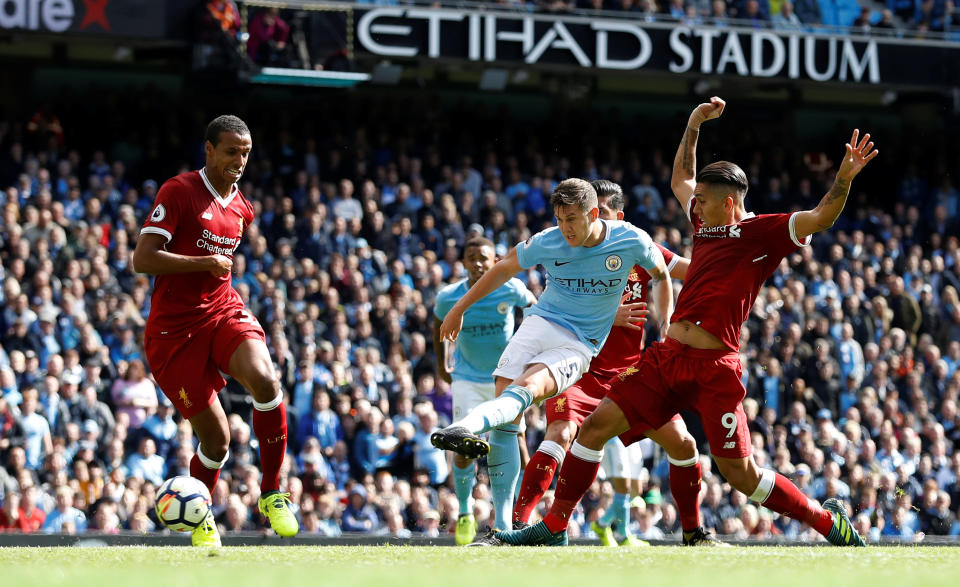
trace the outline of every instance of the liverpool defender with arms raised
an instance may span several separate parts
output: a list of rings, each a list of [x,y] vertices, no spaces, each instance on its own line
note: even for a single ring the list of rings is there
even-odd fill
[[[514,441],[500,438],[502,432],[514,434],[521,414],[531,404],[562,392],[575,383],[585,371],[606,340],[615,317],[623,289],[635,264],[639,264],[658,280],[659,317],[667,321],[672,310],[672,289],[663,257],[646,232],[628,223],[600,220],[596,192],[588,182],[580,179],[569,179],[559,183],[550,199],[559,226],[538,233],[517,246],[482,277],[447,313],[440,327],[440,336],[453,341],[461,330],[465,310],[495,290],[523,269],[539,264],[547,270],[548,283],[539,301],[527,310],[525,319],[504,350],[495,372],[498,397],[478,406],[463,418],[430,438],[436,447],[474,458],[490,452],[489,459],[497,464],[510,461],[514,485],[519,473],[519,452]],[[476,435],[492,428],[490,445]],[[512,519],[512,512],[503,511],[502,523]]]
[[[820,507],[783,476],[770,469],[760,469],[752,457],[750,436],[742,403],[745,393],[740,377],[739,344],[740,329],[762,285],[788,253],[808,244],[812,234],[830,228],[840,215],[848,195],[851,181],[876,154],[868,134],[861,139],[855,129],[832,188],[815,209],[789,214],[754,215],[745,211],[744,200],[748,186],[747,177],[737,165],[722,161],[705,166],[694,179],[696,144],[701,123],[721,115],[725,103],[717,97],[693,110],[674,162],[672,188],[695,226],[694,245],[690,266],[665,343],[655,343],[645,352],[636,372],[616,385],[594,413],[584,422],[581,433],[563,464],[553,507],[542,522],[519,532],[507,531],[496,534],[504,543],[520,545],[549,545],[565,543],[568,517],[594,479],[600,462],[598,452],[608,439],[636,426],[665,424],[680,410],[693,409],[699,413],[718,469],[734,488],[771,510],[805,522],[839,546],[861,546],[865,545],[850,523],[842,503],[830,498]]]
[[[279,493],[279,472],[285,453],[287,432],[285,407],[261,325],[244,307],[239,295],[231,286],[232,258],[245,228],[254,218],[252,205],[239,193],[238,184],[253,145],[248,125],[234,115],[215,118],[206,128],[206,165],[201,170],[183,173],[165,182],[157,194],[154,210],[145,222],[132,259],[135,271],[156,276],[144,341],[147,360],[163,392],[191,424],[201,443],[190,464],[190,474],[205,483],[212,492],[227,456],[230,437],[227,418],[216,394],[226,383],[220,372],[227,373],[249,390],[254,400],[253,428],[260,444],[260,459],[263,476],[258,506],[278,534],[291,537],[298,532],[298,522],[286,503],[290,495]],[[220,538],[211,516],[193,532],[193,545],[219,546]]]

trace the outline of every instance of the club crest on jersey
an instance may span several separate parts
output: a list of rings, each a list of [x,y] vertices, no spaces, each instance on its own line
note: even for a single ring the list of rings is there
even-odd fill
[[[497,309],[498,313],[505,315],[508,311],[509,307],[509,303],[507,302],[502,302],[497,305]]]
[[[510,361],[508,357],[504,356],[499,361],[497,365],[497,368],[502,368],[506,366],[509,362]]]
[[[619,270],[622,266],[622,260],[620,256],[615,254],[612,254],[606,258],[605,263],[605,267],[610,271],[615,271]]]
[[[165,208],[162,204],[158,204],[152,213],[150,218],[151,222],[158,222],[162,221],[165,217],[166,213]]]
[[[244,227],[244,220],[241,216],[238,220],[239,232],[237,237],[242,236]]]

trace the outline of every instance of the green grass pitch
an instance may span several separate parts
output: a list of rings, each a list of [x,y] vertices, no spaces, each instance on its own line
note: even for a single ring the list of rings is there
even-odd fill
[[[735,547],[723,549],[688,549],[667,546],[632,550],[592,547],[544,548],[470,548],[381,546],[333,547],[280,546],[274,547],[240,547],[209,551],[184,547],[0,548],[0,585],[131,587],[291,586],[343,585],[348,587],[379,586],[509,587],[516,585],[527,587],[574,585],[580,587],[632,586],[753,587],[842,585],[846,587],[911,587],[915,585],[957,585],[960,574],[960,547],[876,547],[858,550],[823,547]]]

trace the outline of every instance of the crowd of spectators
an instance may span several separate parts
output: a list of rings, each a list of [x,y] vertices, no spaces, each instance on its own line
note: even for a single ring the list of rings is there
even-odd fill
[[[327,95],[280,107],[254,97],[240,104],[179,99],[196,112],[185,120],[150,88],[62,101],[34,115],[7,116],[0,124],[0,529],[10,532],[159,531],[152,507],[156,488],[165,477],[186,473],[195,446],[190,429],[155,386],[144,360],[141,333],[150,308],[151,280],[131,270],[130,255],[160,183],[177,172],[202,167],[202,127],[211,116],[230,110],[248,120],[255,148],[240,187],[257,211],[234,258],[234,285],[263,325],[289,408],[289,454],[282,475],[305,533],[334,537],[342,532],[434,536],[452,533],[458,512],[446,455],[430,446],[429,434],[451,420],[450,387],[438,378],[431,344],[432,308],[437,289],[464,275],[460,247],[474,233],[493,239],[500,253],[554,221],[547,202],[553,186],[564,177],[609,178],[622,184],[628,197],[627,217],[674,251],[689,255],[691,227],[668,190],[672,158],[684,119],[623,120],[617,115],[559,109],[540,120],[515,118],[477,103],[444,104],[429,97]],[[788,475],[814,500],[836,495],[850,504],[858,528],[867,538],[960,534],[960,415],[960,252],[957,221],[958,193],[948,173],[960,163],[944,128],[941,138],[875,135],[887,158],[863,175],[836,227],[786,259],[762,292],[741,335],[746,403],[758,462]],[[736,110],[701,138],[700,165],[721,157],[741,163],[752,182],[747,207],[760,213],[815,206],[832,177],[831,158],[841,154],[846,127],[811,146],[792,132],[788,115],[761,107]],[[251,433],[249,396],[233,382],[219,395],[230,415],[231,455],[213,495],[216,517],[226,533],[264,528],[255,506],[258,495],[257,440]],[[797,523],[750,504],[714,473],[704,455],[703,511],[706,527],[735,537],[820,539]],[[653,449],[633,513],[640,537],[676,537],[679,523],[668,491],[666,457]],[[610,483],[598,481],[577,511],[572,534],[585,534],[613,497]],[[481,468],[474,509],[481,525],[490,518],[489,488]],[[527,442],[534,451],[543,435],[545,418],[535,406],[527,414]],[[537,295],[544,286],[544,274],[534,268],[520,276]],[[113,115],[107,126],[85,109],[110,104]],[[914,158],[896,151],[896,143],[928,146]]]
[[[863,34],[902,36],[918,36],[930,31],[947,34],[950,39],[957,40],[956,34],[960,26],[960,16],[952,0],[888,0],[881,2],[865,0],[679,0],[556,0],[538,0],[536,6],[546,11],[598,10],[627,11],[646,21],[680,22],[687,26],[710,25],[723,27],[735,24],[756,28],[769,28],[796,31],[842,30]]]

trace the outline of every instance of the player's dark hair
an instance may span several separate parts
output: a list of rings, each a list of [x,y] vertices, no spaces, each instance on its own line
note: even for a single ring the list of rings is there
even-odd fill
[[[226,132],[236,134],[242,136],[251,134],[249,129],[245,122],[238,117],[233,115],[221,115],[211,121],[206,128],[205,139],[215,146],[218,144],[221,133]]]
[[[472,237],[465,242],[463,250],[465,255],[467,250],[473,247],[482,247],[487,246],[491,248],[491,249],[495,249],[494,244],[490,239],[483,237]]]
[[[733,189],[740,199],[744,198],[747,193],[749,185],[744,171],[736,164],[726,161],[717,161],[706,166],[700,170],[696,177],[697,183],[703,183],[712,186],[726,186]]]
[[[585,180],[577,178],[570,178],[559,183],[554,190],[551,196],[551,204],[554,209],[565,206],[576,206],[581,210],[586,212],[595,208],[598,206],[597,197],[597,193],[591,184]]]
[[[604,179],[598,179],[591,182],[592,186],[595,190],[598,198],[608,198],[607,202],[607,206],[613,210],[618,212],[624,210],[625,206],[625,199],[622,189],[620,185],[612,181]]]

